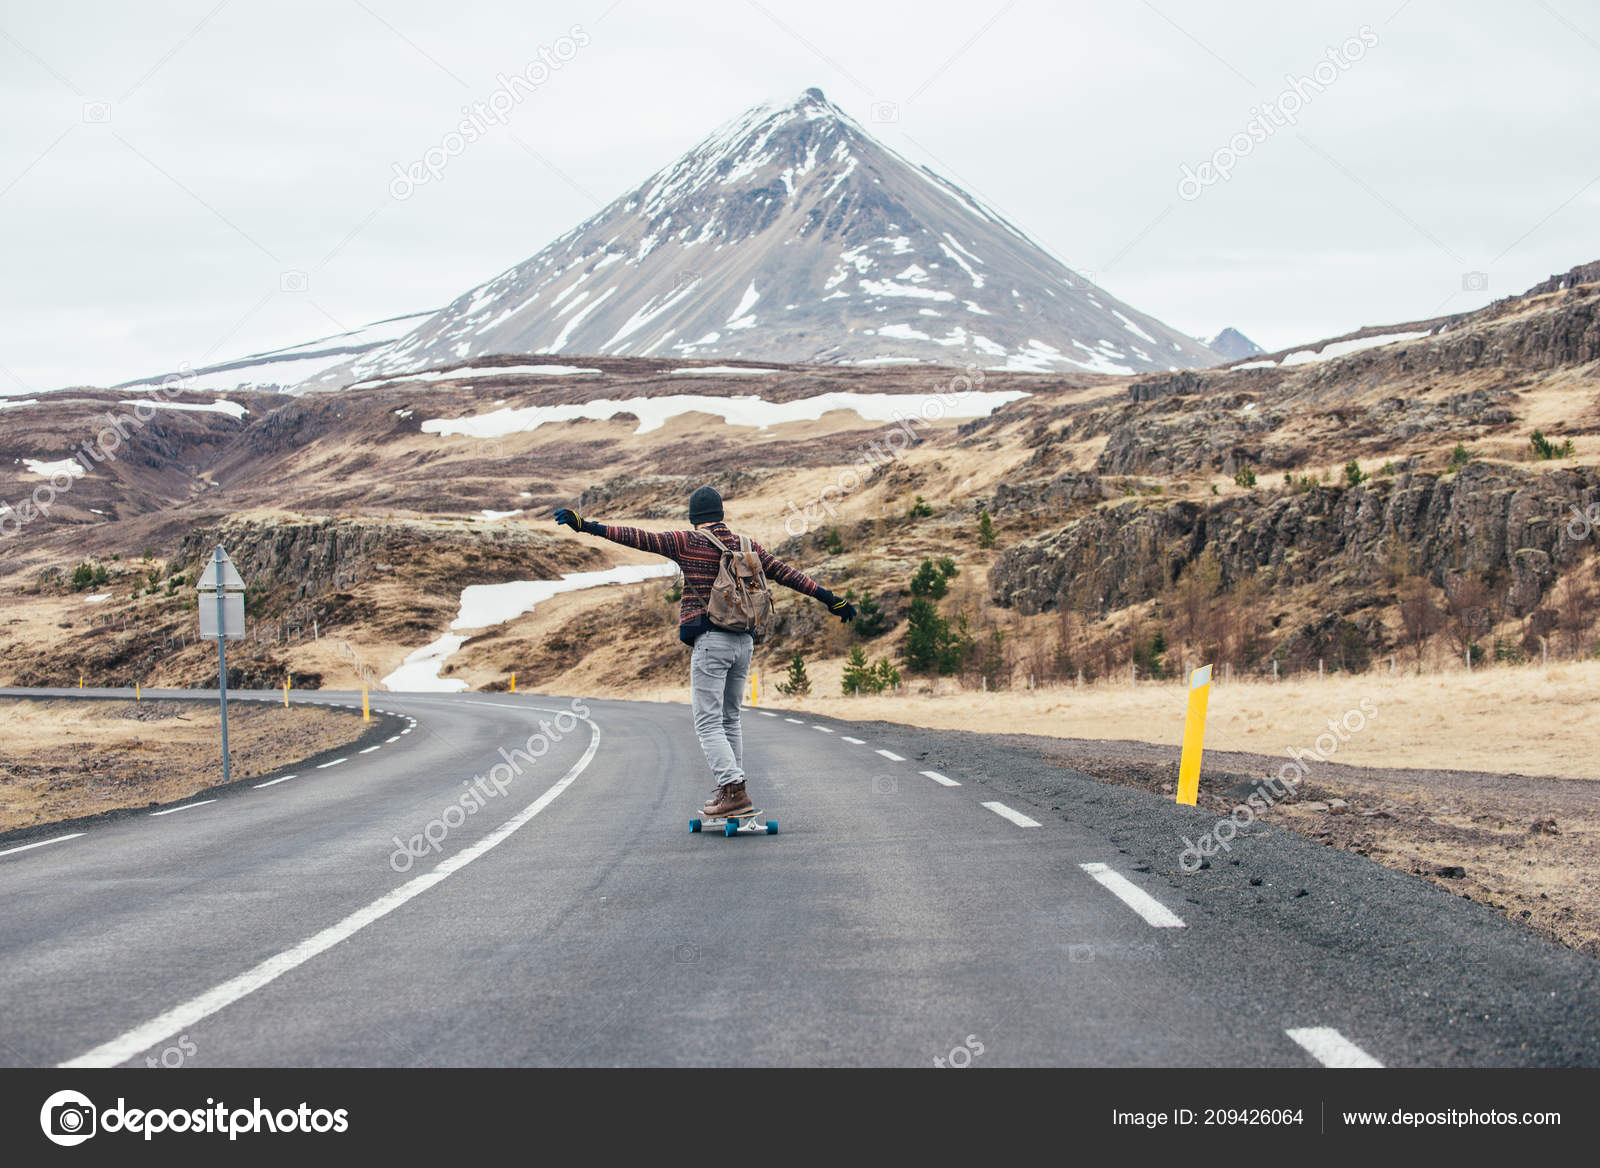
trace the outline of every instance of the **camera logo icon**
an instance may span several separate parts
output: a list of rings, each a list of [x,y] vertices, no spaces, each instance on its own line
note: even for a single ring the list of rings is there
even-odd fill
[[[302,293],[307,291],[309,286],[309,278],[305,272],[291,269],[280,274],[280,291],[287,293]]]
[[[701,946],[696,943],[678,943],[674,949],[674,959],[677,964],[698,964],[701,957]]]
[[[900,119],[900,108],[898,103],[890,101],[874,101],[869,108],[869,116],[871,121],[877,123],[897,123]]]
[[[1479,271],[1465,272],[1461,278],[1461,287],[1464,292],[1482,292],[1488,289],[1489,277],[1486,272]]]
[[[874,795],[895,795],[898,791],[898,785],[896,777],[890,774],[879,773],[871,777],[871,790]]]
[[[84,1094],[70,1090],[62,1090],[50,1095],[41,1108],[40,1121],[45,1136],[59,1146],[76,1146],[95,1135],[97,1128],[97,1108]]]
[[[110,103],[102,101],[88,101],[83,104],[82,111],[82,121],[87,124],[102,124],[109,123],[112,118],[112,107]]]

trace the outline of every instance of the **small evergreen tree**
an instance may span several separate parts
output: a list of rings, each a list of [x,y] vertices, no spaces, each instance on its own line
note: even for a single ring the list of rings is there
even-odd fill
[[[948,576],[940,571],[930,559],[925,559],[911,578],[909,587],[913,596],[937,600],[943,598],[948,591]]]
[[[822,540],[822,548],[831,555],[836,555],[843,552],[843,542],[836,527],[831,527],[826,530]]]
[[[86,561],[80,563],[74,568],[71,579],[72,584],[75,590],[81,591],[93,584],[94,576],[94,568]]]
[[[950,640],[949,625],[929,598],[919,595],[912,600],[907,617],[907,626],[903,647],[905,659],[912,670],[924,673],[942,672],[943,658]]]
[[[881,658],[873,668],[876,682],[875,692],[896,689],[901,683],[901,676],[898,670],[888,658]]]
[[[1449,462],[1449,469],[1458,470],[1468,464],[1472,458],[1472,454],[1463,443],[1458,442],[1452,452]]]
[[[908,519],[914,519],[930,517],[934,514],[933,509],[919,493],[908,511]]]
[[[1246,463],[1240,467],[1234,474],[1234,482],[1242,488],[1254,488],[1257,483],[1257,477],[1254,470]]]
[[[1352,459],[1344,466],[1344,473],[1346,484],[1350,487],[1356,487],[1369,478],[1361,469],[1356,459]]]
[[[980,548],[986,549],[991,548],[995,545],[996,539],[992,517],[986,508],[980,512],[978,528],[978,540]]]
[[[780,693],[791,696],[801,696],[809,694],[811,688],[802,653],[797,649],[789,660],[785,681],[777,684],[776,688]]]
[[[1541,430],[1536,429],[1531,436],[1530,442],[1536,458],[1543,460],[1549,460],[1568,457],[1573,453],[1573,442],[1568,438],[1562,445],[1557,446],[1544,436]]]
[[[857,605],[857,618],[852,624],[855,633],[861,639],[871,639],[882,634],[888,627],[888,618],[877,601],[869,594],[863,594],[858,601],[852,590],[847,592],[847,599]]]
[[[844,694],[867,692],[876,692],[872,667],[868,663],[867,656],[859,644],[852,648],[843,671],[841,689]]]

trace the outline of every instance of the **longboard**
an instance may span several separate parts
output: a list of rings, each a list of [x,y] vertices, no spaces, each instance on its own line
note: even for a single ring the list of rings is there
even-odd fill
[[[724,817],[703,817],[690,819],[689,826],[691,833],[720,830],[726,838],[738,834],[778,834],[778,824],[776,820],[761,822],[755,818],[761,814],[758,808]]]

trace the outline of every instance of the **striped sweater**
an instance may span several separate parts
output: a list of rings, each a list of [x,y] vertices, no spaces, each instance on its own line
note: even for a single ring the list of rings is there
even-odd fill
[[[738,537],[719,520],[706,529],[655,532],[629,527],[584,521],[583,528],[587,533],[671,559],[681,567],[686,583],[680,603],[679,638],[691,646],[700,633],[712,627],[702,597],[708,597],[720,567],[721,555],[705,537],[708,530],[727,548],[737,548]],[[752,548],[758,555],[768,580],[827,603],[833,601],[832,593],[795,568],[768,552],[752,539]]]

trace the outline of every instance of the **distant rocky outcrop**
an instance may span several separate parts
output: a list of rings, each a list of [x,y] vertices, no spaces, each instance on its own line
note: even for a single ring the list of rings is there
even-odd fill
[[[1386,573],[1391,536],[1413,550],[1418,571],[1442,587],[1454,572],[1482,576],[1503,597],[1509,613],[1521,617],[1537,607],[1561,570],[1577,565],[1593,536],[1575,540],[1566,530],[1573,511],[1600,500],[1600,471],[1582,467],[1538,473],[1504,465],[1472,463],[1453,476],[1413,473],[1375,479],[1354,487],[1317,485],[1298,493],[1255,492],[1205,502],[1134,499],[1099,507],[1057,529],[1006,550],[991,568],[989,583],[993,603],[1029,614],[1067,606],[1102,613],[1150,599],[1174,582],[1183,568],[1209,546],[1219,559],[1224,587],[1264,568],[1273,570],[1277,584],[1371,585]]]

